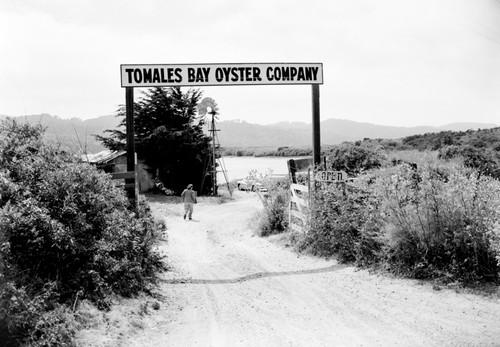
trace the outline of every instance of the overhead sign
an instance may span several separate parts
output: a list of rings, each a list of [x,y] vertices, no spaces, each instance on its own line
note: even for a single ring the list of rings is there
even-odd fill
[[[323,84],[323,78],[322,63],[251,63],[247,64],[240,63],[236,64],[181,64],[177,65],[169,64],[138,65],[134,64],[121,64],[121,87],[152,87],[195,86],[242,85],[248,85]]]
[[[318,171],[316,174],[316,180],[326,182],[343,182],[347,180],[347,173],[344,171]]]

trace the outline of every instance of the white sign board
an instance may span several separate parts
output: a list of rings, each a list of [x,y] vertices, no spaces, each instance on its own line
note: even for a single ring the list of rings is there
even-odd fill
[[[347,173],[344,171],[318,171],[315,176],[317,181],[330,182],[343,182],[347,180]]]
[[[248,85],[323,84],[323,74],[322,63],[240,63],[236,64],[157,64],[149,65],[121,64],[121,87],[162,87],[185,86],[207,86],[230,85]]]

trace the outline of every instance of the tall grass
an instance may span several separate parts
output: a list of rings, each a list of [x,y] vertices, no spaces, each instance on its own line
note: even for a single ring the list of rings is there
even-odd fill
[[[419,166],[423,165],[427,165],[428,163],[435,162],[438,157],[438,151],[427,151],[423,152],[415,149],[413,150],[407,150],[393,151],[389,152],[388,158],[390,162],[401,162],[414,163]]]
[[[284,232],[288,227],[288,207],[290,199],[290,184],[286,178],[271,179],[268,175],[262,180],[268,191],[266,194],[262,195],[264,200],[264,208],[261,213],[258,223],[258,232],[259,236],[267,236]]]
[[[474,169],[464,167],[457,163],[447,163],[438,162],[415,170],[406,165],[381,171],[378,176],[373,192],[381,201],[380,210],[384,225],[387,260],[394,270],[412,275],[418,278],[443,276],[467,282],[482,280],[496,280],[499,276],[499,267],[498,258],[500,250],[496,244],[499,236],[497,224],[500,219],[500,182],[481,175]]]

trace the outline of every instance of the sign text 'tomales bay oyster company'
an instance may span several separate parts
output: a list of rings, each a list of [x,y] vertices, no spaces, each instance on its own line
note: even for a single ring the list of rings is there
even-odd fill
[[[144,87],[167,86],[206,86],[229,85],[273,85],[296,84],[323,84],[323,74],[322,63],[239,63],[235,64],[150,64],[146,65],[138,64],[121,64],[121,81],[122,87]]]

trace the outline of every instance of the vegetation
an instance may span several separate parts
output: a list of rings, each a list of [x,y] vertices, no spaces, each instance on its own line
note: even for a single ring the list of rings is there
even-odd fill
[[[461,131],[443,131],[435,133],[428,133],[408,136],[401,139],[394,140],[388,139],[374,139],[366,138],[361,141],[355,141],[356,146],[381,147],[386,150],[408,150],[415,149],[421,151],[437,151],[448,146],[468,146],[492,150],[497,152],[500,151],[500,127],[495,128]]]
[[[405,276],[471,283],[490,281],[500,283],[500,190],[498,152],[489,145],[480,149],[469,144],[460,145],[445,143],[434,152],[413,150],[395,151],[396,145],[384,149],[380,141],[366,139],[357,143],[340,145],[328,150],[327,163],[330,169],[347,171],[355,180],[346,184],[322,184],[316,187],[310,208],[310,222],[303,234],[293,234],[292,240],[299,251],[306,251],[320,256],[335,257],[342,262],[349,262],[364,266],[376,266]],[[273,220],[280,220],[275,215],[269,214],[263,216],[266,222],[261,222],[263,236],[282,230],[269,231]],[[268,194],[274,198],[283,193],[273,189]],[[473,133],[465,133],[470,141],[478,137]],[[495,144],[496,140],[491,136],[488,143]]]
[[[288,178],[283,178],[273,179],[269,177],[265,177],[262,181],[271,193],[270,195],[266,195],[265,201],[264,203],[265,207],[259,220],[258,234],[261,236],[266,236],[284,232],[288,227],[288,205],[290,197],[289,188],[290,190],[290,184]]]
[[[376,149],[369,147],[354,146],[345,143],[344,145],[334,146],[326,152],[327,160],[327,166],[333,170],[344,170],[348,175],[353,176],[359,175],[361,172],[381,167],[386,156]]]
[[[500,249],[497,244],[500,235],[498,225],[500,218],[500,182],[489,177],[481,176],[477,170],[465,167],[460,163],[447,163],[437,162],[415,170],[406,164],[379,172],[372,191],[380,204],[378,211],[385,225],[380,235],[387,239],[383,257],[394,271],[407,274],[417,278],[442,277],[467,283],[488,280],[498,281],[500,274]]]
[[[141,202],[137,215],[129,209],[129,204],[123,190],[114,187],[109,177],[87,164],[81,162],[72,155],[42,141],[43,129],[39,126],[22,125],[9,120],[0,123],[0,340],[7,345],[29,344],[43,346],[71,345],[75,327],[74,312],[80,300],[89,300],[102,309],[109,307],[111,294],[131,296],[148,289],[155,280],[155,274],[165,268],[160,255],[153,250],[153,245],[163,232],[165,226],[153,218],[145,202]]]
[[[500,177],[500,167],[498,159],[499,159],[498,155],[494,150],[474,147],[470,145],[466,145],[460,146],[453,145],[444,147],[439,150],[438,157],[447,160],[457,158],[462,158],[466,167],[474,168],[478,170],[480,174],[490,176],[499,179]]]
[[[138,157],[144,159],[146,163],[163,183],[166,188],[178,194],[190,183],[196,184],[201,183],[205,173],[206,162],[210,148],[210,137],[204,134],[203,127],[206,121],[204,117],[197,117],[197,106],[203,94],[198,90],[190,89],[184,94],[178,86],[173,88],[155,88],[146,91],[140,100],[134,104],[135,144]],[[114,150],[125,150],[126,131],[114,129],[105,131],[111,135],[107,137],[102,136],[98,137],[107,148]],[[121,126],[126,127],[125,107],[123,105],[118,111],[117,117],[123,117]],[[209,175],[204,185],[205,190],[199,193],[208,193],[212,186]]]
[[[452,145],[464,146],[466,145],[478,148],[488,148],[498,150],[500,143],[500,128],[493,128],[491,129],[479,129],[476,131],[470,130],[457,132],[449,131],[445,131],[437,133],[430,133],[419,135],[415,135],[407,137],[402,140],[402,145],[421,150],[438,150],[444,147]]]
[[[222,148],[222,155],[227,156],[252,156],[259,157],[266,156],[270,157],[274,156],[285,157],[289,157],[312,156],[312,148],[308,147],[297,148],[291,147],[247,147],[243,148],[234,147],[230,148]]]
[[[314,198],[310,207],[311,212],[310,223],[305,234],[297,239],[297,248],[302,251],[307,251],[316,255],[329,257],[334,255],[342,262],[355,262],[359,264],[370,264],[377,261],[377,252],[381,249],[381,244],[377,237],[377,231],[380,226],[380,221],[374,211],[377,205],[376,199],[363,190],[345,186],[328,185],[316,187]]]
[[[43,138],[46,143],[54,145],[72,152],[85,154],[90,153],[96,153],[105,150],[102,144],[95,139],[96,134],[102,135],[104,129],[117,126],[118,122],[115,116],[102,116],[94,119],[82,120],[77,118],[65,119],[49,114],[44,113],[36,115],[25,115],[11,118],[21,123],[28,123],[32,125],[41,125],[46,128],[43,134]],[[4,120],[8,117],[0,115],[0,120]]]

